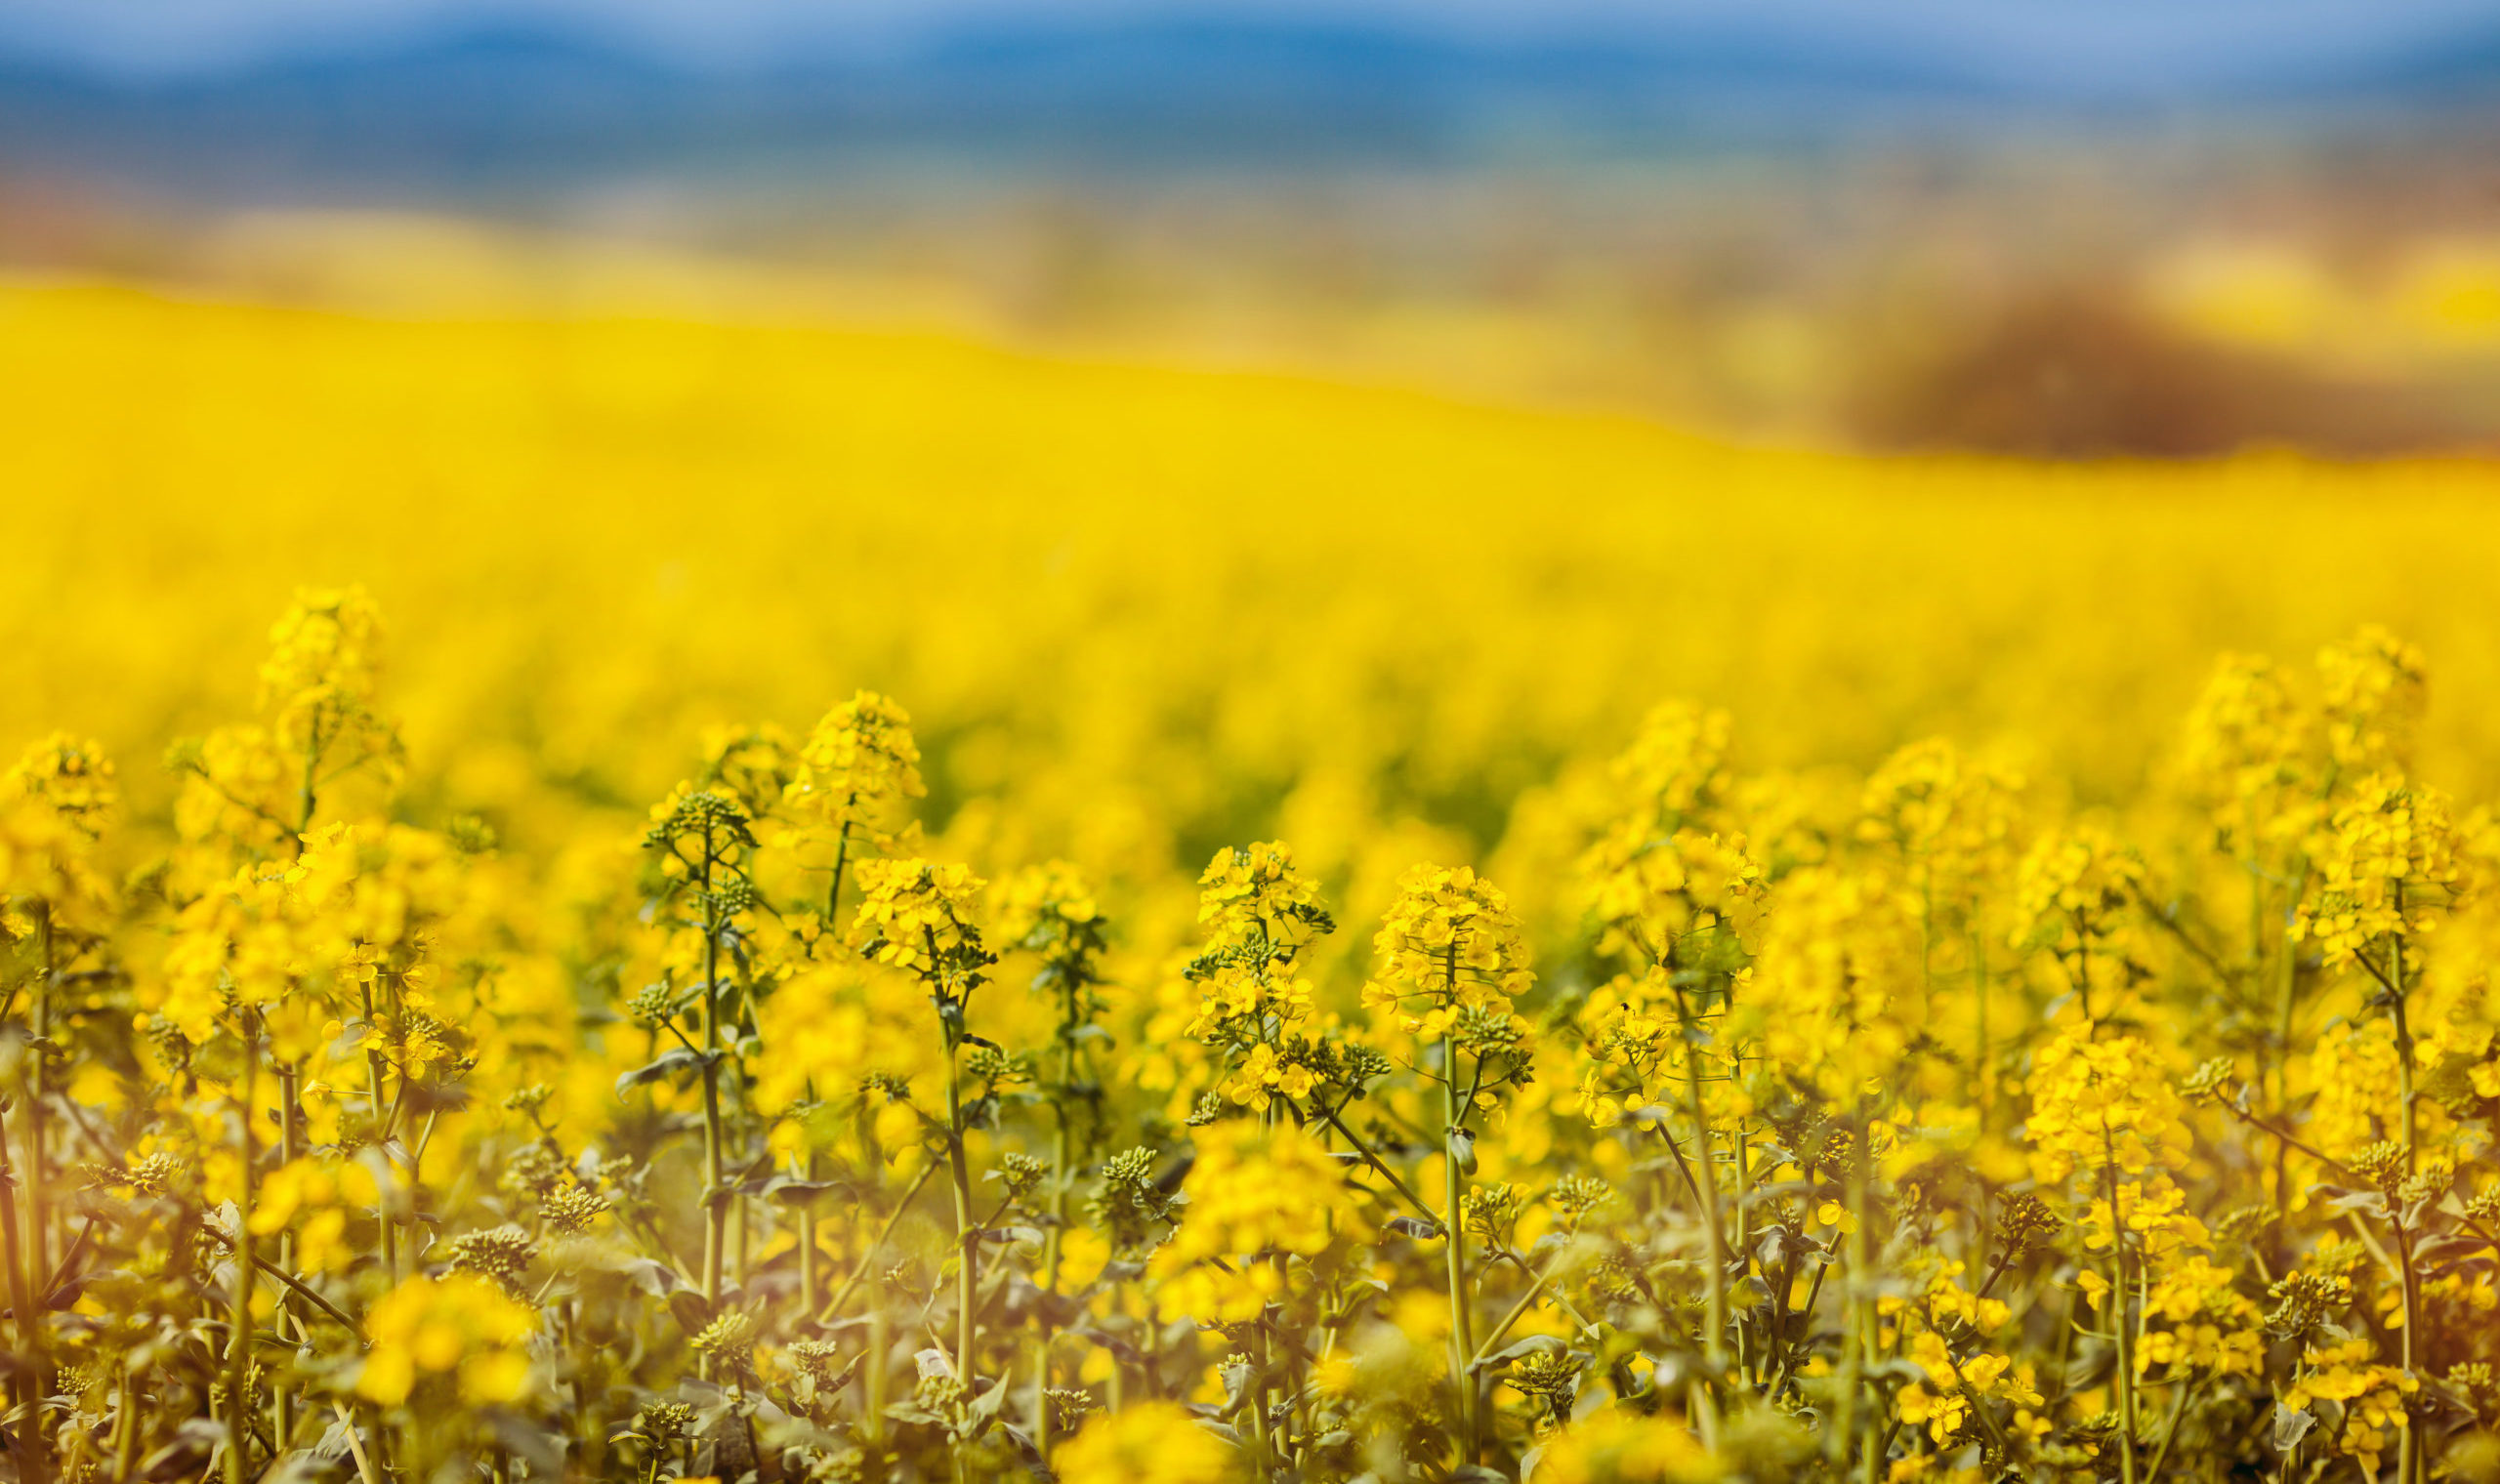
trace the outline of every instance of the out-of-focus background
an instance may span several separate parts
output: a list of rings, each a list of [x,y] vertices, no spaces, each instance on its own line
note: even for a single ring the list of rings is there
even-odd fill
[[[2306,660],[2376,622],[2420,644],[2441,685],[2422,747],[2428,776],[2467,789],[2500,777],[2500,634],[2484,618],[2500,521],[2500,13],[2451,0],[1677,0],[1234,5],[605,0],[481,7],[417,0],[12,0],[0,14],[0,739],[72,726],[123,759],[141,813],[164,821],[166,742],[250,713],[255,658],[297,585],[365,584],[388,616],[413,818],[479,812],[525,852],[601,845],[669,788],[719,724],[801,726],[862,685],[914,711],[945,848],[991,871],[1051,852],[1181,886],[1224,841],[1366,842],[1375,879],[1535,836],[1535,793],[1611,757],[1660,697],[1693,696],[1739,718],[1745,766],[1865,768],[1921,736],[2008,748],[2084,801],[2137,797],[2223,651]]]
[[[613,309],[949,329],[1054,353],[1296,370],[1518,402],[1625,410],[1746,440],[2048,454],[2188,454],[2282,444],[2337,456],[2488,447],[2500,433],[2500,8],[2486,0],[1896,0],[1265,4],[743,0],[457,4],[442,0],[15,0],[0,11],[0,270],[397,315]]]

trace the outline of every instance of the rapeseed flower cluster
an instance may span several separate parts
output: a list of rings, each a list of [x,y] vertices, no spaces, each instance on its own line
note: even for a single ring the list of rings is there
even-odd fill
[[[2477,1174],[2500,1114],[2500,1009],[2472,954],[2500,935],[2472,887],[2484,829],[2401,773],[2392,721],[2412,671],[2372,639],[2312,702],[2275,668],[2229,662],[2188,724],[2165,849],[2102,819],[2038,813],[2017,774],[1933,739],[1905,746],[1854,791],[1739,776],[1723,716],[1670,705],[1573,809],[1558,861],[1585,914],[1549,943],[1471,866],[1413,865],[1388,882],[1367,972],[1333,950],[1329,888],[1280,841],[1219,848],[1194,886],[1034,857],[990,885],[950,852],[999,833],[923,830],[918,748],[901,708],[863,691],[802,747],[764,724],[708,734],[699,768],[648,812],[639,854],[521,871],[481,822],[426,828],[408,805],[369,599],[309,592],[276,629],[255,740],[269,788],[180,748],[166,858],[114,882],[119,777],[94,743],[46,738],[2,782],[18,1105],[10,1267],[20,1369],[62,1400],[11,1423],[20,1457],[70,1472],[176,1447],[187,1418],[218,1426],[203,1464],[246,1477],[336,1440],[370,1473],[938,1478],[1151,1468],[1203,1479],[1511,1476],[1626,1479],[2157,1473],[2167,1461],[2351,1462],[2417,1482],[2484,1422],[2498,1202]],[[2262,1405],[2262,1438],[2225,1422]]]
[[[1339,1167],[1321,1145],[1289,1125],[1264,1130],[1253,1124],[1233,1123],[1192,1141],[1196,1156],[1184,1188],[1189,1202],[1171,1237],[1156,1248],[1146,1274],[1156,1284],[1159,1307],[1168,1318],[1191,1317],[1231,1325],[1254,1325],[1266,1305],[1283,1296],[1296,1268],[1315,1267],[1335,1250],[1349,1250],[1364,1235],[1362,1216]]]
[[[230,582],[173,585],[197,622],[38,629],[29,612],[161,614],[146,584],[99,563],[55,592],[14,567],[0,616],[26,680],[0,700],[26,752],[0,780],[0,1227],[9,1463],[20,1479],[539,1480],[1825,1481],[2476,1480],[2499,1434],[2500,1026],[2483,716],[2430,693],[2475,695],[2488,656],[2434,614],[2427,647],[2370,628],[2306,660],[2187,651],[2102,654],[2088,606],[2044,590],[1996,633],[1939,598],[1990,580],[1944,534],[1979,520],[2006,552],[2097,534],[1965,495],[2014,475],[1905,465],[1837,556],[1804,540],[1773,563],[1737,499],[1703,505],[1629,480],[1608,554],[1495,516],[1438,527],[1312,505],[1291,476],[1244,491],[1243,523],[1197,531],[1145,510],[973,504],[939,556],[908,501],[771,502],[738,477],[656,553],[639,525],[467,492],[527,462],[428,442],[429,470],[510,605],[490,612],[282,440],[193,447],[181,475],[261,499],[311,534],[226,545],[212,511],[180,514]],[[2401,546],[2407,591],[2473,556],[2469,513],[2398,469],[2314,477],[2390,492],[2337,558]],[[2211,574],[2257,615],[2231,642],[2332,629],[2350,613],[2288,603],[2139,522],[2108,570]],[[28,345],[53,345],[62,306],[184,325],[249,371],[228,314],[6,290]],[[859,380],[850,478],[892,479],[887,425],[915,426],[907,378]],[[1364,404],[1410,436],[1416,493],[1473,500],[1429,412]],[[1404,585],[1344,597],[1312,575],[1395,536]],[[300,565],[372,571],[374,587],[307,589],[270,631],[257,605]],[[680,374],[641,329],[560,375]],[[65,443],[12,410],[31,477],[77,484]],[[1169,454],[1223,433],[1162,405],[1132,435]],[[2268,506],[2264,544],[2326,527],[2307,493]],[[631,386],[606,380],[598,439],[641,437]],[[819,455],[788,406],[712,406]],[[1242,388],[1286,428],[1317,394]],[[1760,619],[1696,637],[1675,604]],[[579,551],[539,592],[519,553]],[[2174,519],[2254,529],[2226,496]],[[307,320],[306,338],[347,346],[386,332]],[[259,670],[221,635],[267,633]],[[67,550],[35,509],[28,551]],[[171,477],[135,439],[130,478]]]

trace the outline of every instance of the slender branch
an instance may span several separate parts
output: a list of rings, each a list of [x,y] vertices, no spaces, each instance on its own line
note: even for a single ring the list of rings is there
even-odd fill
[[[2354,1175],[2350,1168],[2329,1155],[2266,1120],[2245,1111],[2229,1100],[2222,1100],[2221,1105],[2229,1112],[2248,1125],[2271,1135],[2287,1146],[2317,1161],[2336,1173],[2349,1178]]]
[[[881,1249],[912,1202],[940,1167],[933,1160],[924,1163],[921,1172],[897,1203],[875,1238],[862,1252],[857,1265],[817,1315],[817,1323],[822,1324],[832,1321],[868,1271],[868,1258]]]
[[[259,1270],[271,1276],[361,1341],[361,1326],[327,1299],[280,1266],[255,1253],[252,1260]]]
[[[2146,1473],[2147,1479],[2160,1480],[2162,1466],[2177,1437],[2184,1415],[2195,1394],[2203,1389],[2206,1378],[2199,1378],[2194,1383],[2182,1387],[2174,1403],[2162,1442],[2152,1459]]]
[[[1651,1124],[1670,1150],[1677,1168],[1697,1207],[1703,1205],[1705,1200],[1687,1156],[1662,1119]]]
[[[354,1418],[344,1403],[333,1401],[333,1410],[345,1433],[362,1484],[379,1484],[375,1471],[356,1430]]]
[[[1531,1277],[1531,1284],[1479,1344],[1470,1362],[1471,1371],[1480,1366],[1557,1276],[1563,1261],[1564,1254],[1557,1253],[1542,1270],[1530,1270],[1516,1255],[1506,1251],[1502,1254]],[[1595,1329],[1559,1293],[1557,1298],[1586,1332]]]
[[[1320,1111],[1322,1119],[1349,1140],[1354,1150],[1389,1181],[1398,1194],[1424,1217],[1438,1226],[1440,1216],[1429,1206],[1341,1120],[1337,1111],[1323,1107]]]

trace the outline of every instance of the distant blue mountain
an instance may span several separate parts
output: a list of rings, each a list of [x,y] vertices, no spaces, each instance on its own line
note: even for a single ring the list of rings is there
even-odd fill
[[[1730,147],[1812,147],[1879,131],[1961,133],[2014,122],[2102,122],[2162,109],[2438,109],[2500,100],[2500,28],[2406,50],[2360,52],[2265,75],[2220,75],[2187,92],[2013,78],[1925,48],[1734,24],[1506,44],[1390,27],[1200,16],[1115,25],[1062,21],[958,31],[855,56],[829,50],[735,68],[693,66],[597,35],[553,29],[473,29],[416,37],[397,47],[253,62],[215,72],[131,80],[50,61],[0,60],[0,170],[78,172],[211,192],[239,188],[516,190],[613,177],[769,184],[801,175],[950,162],[974,168],[1110,170],[1459,164],[1635,157]]]

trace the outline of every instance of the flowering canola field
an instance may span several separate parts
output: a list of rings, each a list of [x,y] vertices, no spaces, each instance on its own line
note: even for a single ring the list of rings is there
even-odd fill
[[[2500,993],[2494,993],[2500,646],[2483,597],[2500,552],[2500,475],[2472,463],[2061,468],[1727,447],[1603,416],[1463,405],[1407,390],[1029,357],[936,334],[611,316],[391,320],[23,282],[0,287],[0,889],[8,1466],[22,1480],[810,1479],[1835,1481],[2500,1479]]]

